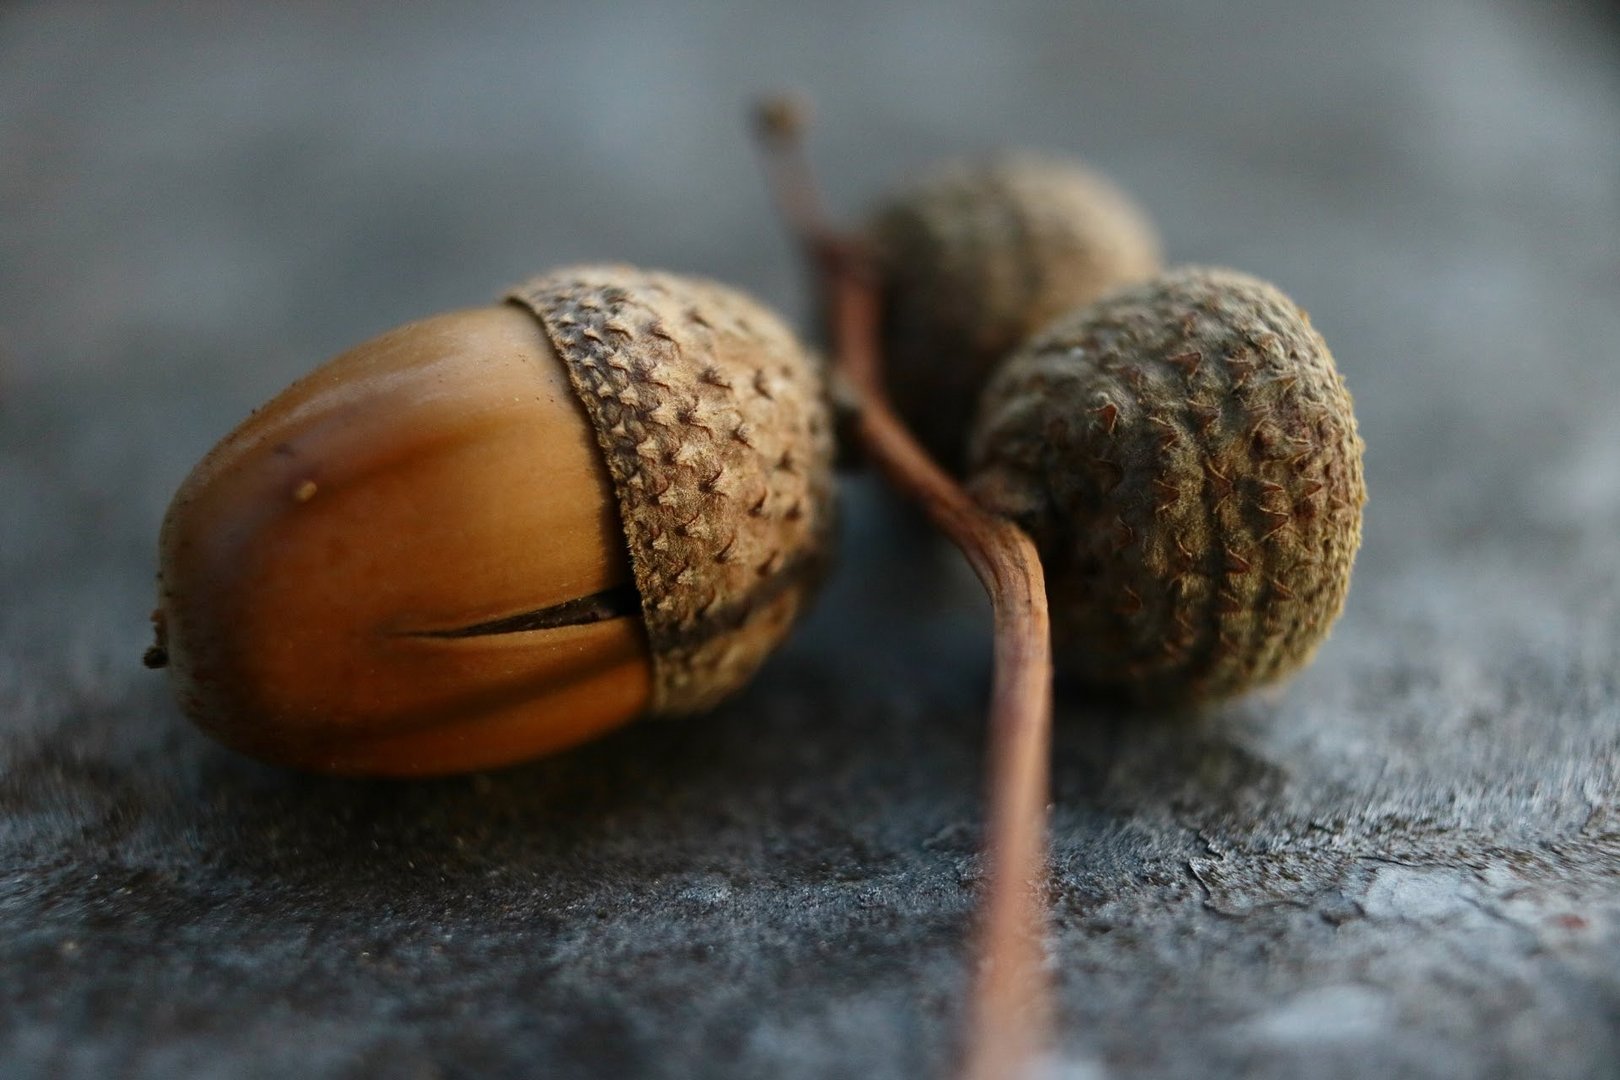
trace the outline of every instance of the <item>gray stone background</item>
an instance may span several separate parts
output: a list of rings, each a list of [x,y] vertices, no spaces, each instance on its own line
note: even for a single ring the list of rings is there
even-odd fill
[[[180,718],[163,679],[142,669],[157,525],[169,495],[195,459],[252,407],[319,360],[398,322],[486,299],[531,271],[574,260],[612,258],[718,275],[802,317],[800,282],[759,183],[741,119],[750,94],[786,83],[819,102],[814,150],[835,201],[852,213],[901,176],[943,156],[1011,144],[1075,151],[1120,179],[1157,215],[1176,260],[1228,263],[1276,280],[1313,313],[1356,395],[1373,498],[1349,608],[1318,663],[1286,689],[1183,722],[1060,700],[1054,767],[1051,964],[1060,994],[1054,1076],[1620,1076],[1620,39],[1613,9],[1573,2],[1258,2],[630,4],[11,5],[0,10],[0,1073],[8,1077],[929,1076],[953,1060],[978,862],[981,703],[988,681],[985,614],[967,574],[863,480],[850,483],[841,574],[804,630],[738,701],[699,721],[640,726],[559,759],[487,775],[418,783],[337,782],[260,766],[213,746]]]

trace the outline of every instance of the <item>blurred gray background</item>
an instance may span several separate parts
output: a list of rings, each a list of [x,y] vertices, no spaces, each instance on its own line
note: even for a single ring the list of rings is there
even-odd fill
[[[1373,499],[1347,614],[1315,665],[1284,690],[1183,722],[1060,700],[1054,770],[1051,966],[1060,994],[1054,1076],[1620,1076],[1620,75],[1614,8],[1559,1],[859,4],[164,5],[14,4],[0,9],[0,1073],[8,1077],[347,1076],[906,1077],[943,1074],[954,1057],[979,859],[981,708],[988,681],[986,614],[967,574],[865,480],[848,484],[842,571],[810,622],[741,699],[698,721],[640,726],[559,759],[483,776],[407,784],[334,781],[262,767],[216,747],[182,721],[163,678],[143,670],[157,524],[190,464],[253,407],[323,358],[398,322],[487,299],[530,272],[575,260],[627,260],[724,278],[803,318],[802,283],[759,183],[743,121],[752,94],[787,85],[816,99],[813,152],[837,206],[853,215],[899,178],[943,157],[1013,144],[1073,152],[1119,179],[1158,217],[1174,260],[1226,263],[1275,280],[1312,312],[1356,396]]]

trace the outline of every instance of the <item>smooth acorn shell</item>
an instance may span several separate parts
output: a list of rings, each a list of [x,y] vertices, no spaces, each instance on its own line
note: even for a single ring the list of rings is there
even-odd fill
[[[974,438],[970,488],[983,505],[1020,523],[1037,541],[1048,581],[1057,667],[1074,676],[1145,700],[1187,703],[1218,699],[1279,678],[1307,663],[1342,609],[1360,536],[1365,492],[1360,441],[1349,395],[1327,347],[1304,313],[1276,288],[1229,269],[1181,268],[1111,295],[1047,329],[999,370],[986,389]]]
[[[635,716],[651,702],[653,665],[635,612],[582,625],[500,634],[454,636],[459,631],[631,584],[631,574],[607,474],[586,415],[535,319],[514,307],[493,307],[447,314],[402,327],[340,355],[255,412],[197,466],[172,501],[161,535],[160,635],[184,710],[218,738],[254,756],[303,767],[342,772],[431,773],[486,766],[569,746]]]
[[[160,537],[159,641],[185,712],[223,741],[266,760],[324,771],[410,775],[484,768],[563,749],[643,715],[705,708],[745,682],[807,601],[829,537],[831,487],[823,410],[817,369],[770,314],[713,284],[616,269],[575,268],[530,283],[534,302],[450,313],[399,328],[335,358],[257,411],[200,463],[174,497]],[[754,366],[804,392],[788,406],[693,413],[675,389],[737,364]],[[771,457],[730,455],[717,479],[708,434],[684,427],[690,420],[743,418],[779,429],[756,441]],[[613,455],[624,437],[647,450],[648,423],[675,417],[646,492]],[[672,297],[719,328],[638,323],[641,312]],[[589,373],[594,366],[629,371],[610,419]],[[551,320],[577,319],[587,330],[600,317],[609,345],[581,351]],[[756,522],[735,544],[710,546],[703,526],[730,516]],[[672,573],[645,554],[674,548],[691,565]],[[736,582],[728,559],[746,555],[747,587],[715,598]],[[624,507],[643,498],[662,508],[657,514]],[[726,505],[734,490],[765,501]],[[627,397],[645,404],[647,418],[623,405]]]
[[[1049,322],[1121,285],[1145,279],[1160,268],[1159,239],[1146,214],[1113,183],[1069,160],[1016,153],[986,160],[954,163],[925,176],[882,203],[867,227],[883,281],[883,331],[888,389],[898,411],[938,461],[953,471],[962,468],[977,398],[995,366]]]

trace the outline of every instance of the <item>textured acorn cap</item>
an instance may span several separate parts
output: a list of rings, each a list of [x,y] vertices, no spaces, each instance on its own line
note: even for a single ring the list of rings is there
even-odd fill
[[[833,523],[832,436],[820,366],[772,313],[735,290],[704,280],[607,265],[566,268],[527,282],[509,296],[538,316],[594,426],[616,493],[654,660],[654,712],[677,715],[709,708],[749,679],[805,606],[827,558]]]
[[[868,229],[880,261],[884,284],[884,338],[889,388],[897,408],[935,458],[952,470],[961,468],[977,397],[994,366],[1048,322],[1113,288],[1148,277],[1160,267],[1159,240],[1146,215],[1115,185],[1069,161],[1013,154],[992,160],[953,164],[922,179],[881,205]]]
[[[984,505],[1022,524],[1036,539],[1048,574],[1058,667],[1088,681],[1112,685],[1142,699],[1191,701],[1225,696],[1280,677],[1307,662],[1342,608],[1360,535],[1364,491],[1362,449],[1348,393],[1325,344],[1301,310],[1271,285],[1232,270],[1181,268],[1117,293],[1049,328],[1001,369],[986,389],[972,449],[972,490]]]

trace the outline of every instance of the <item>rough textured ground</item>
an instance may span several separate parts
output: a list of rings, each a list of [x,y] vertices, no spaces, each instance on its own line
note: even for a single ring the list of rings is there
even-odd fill
[[[985,628],[971,582],[869,487],[851,485],[843,573],[795,644],[735,703],[700,721],[637,728],[561,759],[491,775],[414,784],[334,782],[261,767],[213,746],[179,718],[162,679],[140,669],[157,522],[189,464],[248,409],[320,358],[408,317],[487,298],[536,269],[570,260],[616,258],[714,274],[800,312],[789,254],[762,198],[739,121],[747,94],[786,81],[820,100],[816,150],[835,198],[854,210],[894,177],[946,153],[1012,143],[1085,152],[1156,212],[1176,259],[1229,263],[1276,280],[1313,312],[1355,393],[1368,449],[1368,534],[1345,618],[1317,664],[1283,692],[1192,721],[1106,712],[1065,696],[1055,757],[1052,965],[1060,989],[1058,1076],[1615,1076],[1620,1064],[1620,357],[1620,40],[1608,10],[1561,3],[1200,4],[798,5],[745,13],[648,2],[639,7],[486,5],[406,21],[390,6],[123,12],[105,5],[13,6],[0,15],[0,1066],[6,1077],[928,1076],[949,1065],[964,979],[963,944],[976,885]]]

